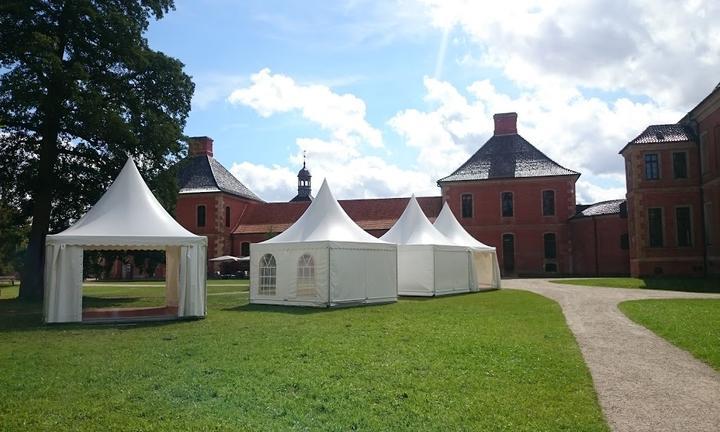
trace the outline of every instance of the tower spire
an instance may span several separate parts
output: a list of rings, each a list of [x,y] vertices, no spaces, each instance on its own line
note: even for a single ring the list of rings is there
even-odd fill
[[[312,201],[313,198],[311,194],[311,175],[309,171],[306,167],[306,152],[307,151],[303,150],[303,168],[299,171],[297,176],[298,180],[298,191],[297,195],[290,202],[305,201]]]

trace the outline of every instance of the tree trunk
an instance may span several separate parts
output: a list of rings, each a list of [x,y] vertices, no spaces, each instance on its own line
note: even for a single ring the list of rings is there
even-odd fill
[[[21,299],[31,301],[39,301],[43,299],[44,289],[44,274],[45,240],[49,227],[54,178],[54,168],[58,159],[57,144],[57,127],[53,136],[43,136],[39,160],[39,167],[33,194],[33,207],[32,224],[19,293]]]
[[[33,207],[31,232],[25,260],[19,293],[20,298],[27,301],[41,301],[44,295],[45,239],[49,229],[55,178],[55,169],[59,154],[58,140],[61,126],[61,113],[67,94],[67,85],[63,65],[51,72],[48,79],[47,94],[39,109],[42,114],[42,121],[39,128],[40,146],[37,175],[32,190]],[[72,2],[65,2],[62,7],[58,21],[57,33],[58,41],[56,52],[60,65],[65,64],[64,59],[70,22],[72,18]]]

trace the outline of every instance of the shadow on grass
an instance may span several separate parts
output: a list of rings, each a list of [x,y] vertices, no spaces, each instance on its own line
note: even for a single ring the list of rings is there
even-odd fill
[[[572,278],[551,280],[550,282],[568,285],[595,287],[626,288],[631,289],[646,289],[672,291],[706,293],[720,293],[720,278],[715,277],[705,278],[660,277],[633,278],[627,277],[619,277],[615,278],[610,277],[606,278]]]
[[[641,278],[645,286],[644,289],[667,290],[691,292],[710,293],[720,293],[720,278],[705,278],[699,279],[687,278]]]
[[[164,321],[129,322],[64,323],[44,324],[43,319],[42,302],[28,302],[13,298],[13,299],[0,299],[0,332],[31,331],[60,331],[75,330],[79,331],[94,330],[106,328],[111,329],[130,330],[138,328],[159,327],[185,322],[191,323],[199,319],[187,319]],[[92,307],[113,307],[106,305]],[[130,297],[128,302],[134,300]]]
[[[165,297],[105,297],[83,296],[83,308],[103,308],[122,307],[134,302],[133,307],[142,307],[163,306],[165,302]]]
[[[248,303],[238,306],[220,309],[224,311],[275,313],[297,315],[305,315],[327,313],[339,310],[361,308],[371,308],[385,306],[396,302],[389,302],[387,303],[377,303],[367,304],[357,303],[342,305],[338,305],[331,307],[292,306],[257,304]]]

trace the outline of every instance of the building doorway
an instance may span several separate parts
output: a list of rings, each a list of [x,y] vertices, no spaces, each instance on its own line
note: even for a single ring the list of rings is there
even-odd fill
[[[514,238],[514,234],[503,234],[502,239],[502,248],[503,268],[505,275],[512,274],[515,272],[515,261]]]

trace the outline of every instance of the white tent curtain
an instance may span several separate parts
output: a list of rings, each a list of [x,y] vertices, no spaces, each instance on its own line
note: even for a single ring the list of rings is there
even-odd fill
[[[180,246],[180,258],[184,261],[179,270],[178,317],[182,318],[187,317],[201,317],[206,315],[206,301],[207,297],[206,286],[206,273],[205,269],[206,253],[206,248],[196,245]]]
[[[45,295],[44,310],[46,323],[78,322],[82,320],[82,277],[83,251],[81,247],[62,244],[47,244],[46,249],[45,274]]]

